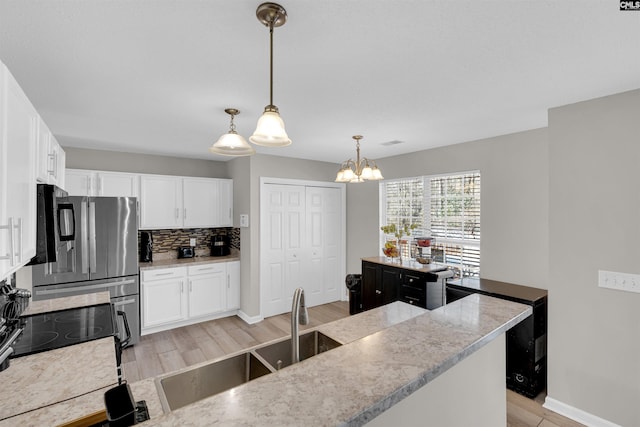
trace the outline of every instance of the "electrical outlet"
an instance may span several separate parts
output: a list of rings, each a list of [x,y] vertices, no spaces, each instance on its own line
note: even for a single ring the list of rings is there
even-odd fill
[[[195,247],[196,245],[196,238],[190,238],[190,246]]]
[[[633,274],[600,270],[599,271],[598,286],[604,288],[619,290],[623,291],[640,293],[640,274]]]
[[[249,215],[247,214],[240,214],[240,227],[249,227]]]

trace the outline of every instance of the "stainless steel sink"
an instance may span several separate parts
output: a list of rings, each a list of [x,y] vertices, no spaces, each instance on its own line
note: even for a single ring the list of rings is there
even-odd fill
[[[234,356],[155,380],[164,412],[172,411],[197,401],[230,389],[285,367],[291,365],[291,338],[283,340]],[[300,335],[300,361],[342,345],[329,337],[317,331],[313,331]]]
[[[272,371],[250,352],[238,355],[160,379],[160,387],[159,387],[161,402],[165,410],[171,411],[218,393],[225,391],[272,372]]]
[[[323,352],[333,349],[341,345],[341,344],[329,337],[317,331],[313,331],[304,334],[300,334],[300,361],[304,360]],[[278,370],[292,364],[291,345],[291,338],[255,349],[255,352],[271,365],[274,369]]]

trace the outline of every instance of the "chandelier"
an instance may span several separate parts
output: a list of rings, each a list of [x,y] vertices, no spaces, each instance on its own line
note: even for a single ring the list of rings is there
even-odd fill
[[[364,157],[360,158],[360,140],[364,137],[360,135],[356,135],[352,137],[356,142],[356,149],[357,155],[355,161],[351,159],[347,160],[341,164],[341,167],[336,176],[335,182],[345,182],[358,183],[363,182],[366,180],[379,180],[383,179],[381,172],[374,161]]]

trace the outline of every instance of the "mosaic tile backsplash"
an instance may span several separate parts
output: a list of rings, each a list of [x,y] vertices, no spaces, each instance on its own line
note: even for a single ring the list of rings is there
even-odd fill
[[[225,234],[230,236],[230,248],[240,251],[240,228],[207,228],[185,229],[142,230],[142,231],[151,233],[153,240],[153,256],[160,258],[177,258],[177,249],[182,246],[189,246],[189,242],[190,238],[196,238],[196,246],[195,248],[196,256],[206,256],[210,254],[210,243],[213,236],[219,234]],[[138,233],[138,245],[140,248],[140,236],[141,230]]]

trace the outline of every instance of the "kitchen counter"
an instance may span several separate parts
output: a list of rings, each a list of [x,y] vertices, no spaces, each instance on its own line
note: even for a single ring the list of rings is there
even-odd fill
[[[211,256],[200,256],[192,258],[187,258],[177,259],[175,258],[159,260],[151,262],[139,262],[139,268],[141,271],[154,269],[175,267],[196,265],[221,262],[239,261],[240,257],[238,252],[232,251],[231,255],[215,257]]]
[[[214,425],[361,425],[369,421],[420,389],[497,338],[503,339],[504,332],[531,314],[531,307],[482,295],[472,295],[430,312],[399,302],[394,303],[315,328],[341,342],[342,346],[225,392],[210,397],[148,421],[148,425],[168,426],[183,425]]]
[[[403,259],[402,264],[398,261],[393,261],[386,257],[382,256],[376,256],[374,257],[370,257],[362,258],[362,261],[365,261],[400,268],[411,270],[424,273],[434,273],[440,271],[446,270],[447,266],[445,264],[437,263],[421,264],[414,260],[410,259]]]
[[[117,377],[114,338],[108,337],[102,339],[13,359],[9,368],[0,374],[0,427],[8,426],[51,425],[53,421],[58,422],[70,421],[81,416],[104,408],[103,392],[117,384]],[[109,292],[104,292],[40,301],[31,301],[29,307],[23,312],[23,316],[107,303],[111,302]]]
[[[519,302],[534,303],[547,297],[548,291],[544,289],[536,288],[508,283],[488,279],[478,278],[462,278],[464,279],[449,280],[446,284],[463,289],[465,288],[488,295],[503,296]]]
[[[13,359],[9,368],[0,373],[0,426],[24,425],[11,417],[61,402],[76,398],[100,389],[112,387],[117,384],[115,350],[113,336],[97,340]],[[53,418],[46,414],[46,418],[36,425],[51,425]],[[78,411],[78,416],[85,413],[80,405],[76,408],[74,404],[74,410]],[[31,412],[22,417],[31,419]]]

